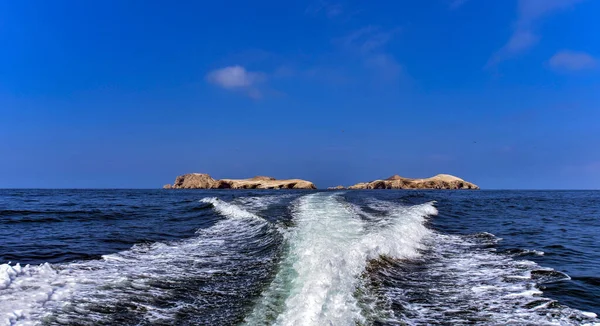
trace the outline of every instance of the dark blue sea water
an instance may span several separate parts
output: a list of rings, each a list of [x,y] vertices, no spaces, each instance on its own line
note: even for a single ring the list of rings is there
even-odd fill
[[[600,191],[411,191],[391,190],[335,191],[73,190],[0,190],[0,325],[432,325],[592,325],[600,323],[600,245]]]

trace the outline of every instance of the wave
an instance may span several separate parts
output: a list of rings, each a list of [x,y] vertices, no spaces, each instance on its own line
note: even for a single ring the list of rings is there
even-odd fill
[[[29,266],[9,263],[0,265],[0,325],[53,324],[104,325],[135,324],[205,324],[218,325],[244,323],[248,325],[375,325],[473,324],[566,325],[597,324],[596,315],[567,307],[542,295],[543,284],[569,281],[569,275],[521,258],[544,254],[540,251],[520,249],[495,250],[500,238],[488,232],[466,235],[443,234],[427,227],[428,217],[438,214],[434,201],[415,205],[366,198],[360,206],[344,200],[345,193],[314,193],[307,195],[256,196],[240,197],[227,201],[212,197],[184,204],[193,212],[211,210],[217,214],[216,223],[197,231],[194,237],[178,241],[135,244],[130,249],[89,261]],[[599,283],[597,277],[573,278],[594,285]],[[292,219],[281,225],[281,214],[290,215]]]
[[[290,233],[285,254],[275,278],[257,301],[252,312],[244,319],[245,325],[345,325],[368,324],[412,325],[437,324],[476,324],[597,325],[596,314],[572,309],[544,296],[539,285],[570,280],[568,275],[526,260],[515,260],[513,256],[543,253],[524,250],[498,254],[494,246],[502,239],[486,232],[463,236],[441,234],[426,227],[427,217],[438,214],[433,202],[411,206],[377,200],[367,201],[367,211],[356,205],[342,201],[341,195],[313,194],[295,201],[294,214],[296,226]]]
[[[256,295],[270,268],[275,263],[277,246],[282,240],[276,229],[263,219],[235,205],[213,198],[205,198],[200,201],[211,206],[225,218],[207,229],[198,229],[196,237],[180,241],[134,245],[130,250],[103,256],[98,260],[52,265],[47,263],[36,266],[9,264],[0,265],[0,325],[28,324],[42,321],[50,323],[68,323],[88,325],[100,323],[127,324],[173,322],[181,318],[196,318],[205,322],[212,318],[214,324],[228,323],[233,318],[243,313],[244,299]],[[215,307],[215,301],[219,301],[219,307]],[[246,284],[242,289],[237,284]]]
[[[348,325],[365,322],[368,318],[363,313],[365,307],[355,294],[360,287],[360,276],[364,271],[368,261],[386,255],[398,258],[411,258],[419,255],[420,241],[431,232],[424,226],[425,217],[438,213],[431,203],[405,208],[399,208],[393,213],[396,220],[390,227],[374,231],[369,229],[366,221],[361,219],[352,205],[343,202],[339,196],[320,193],[302,197],[295,202],[294,219],[296,226],[290,233],[286,255],[280,264],[278,273],[268,289],[262,294],[253,311],[244,321],[249,325],[265,324],[288,325]]]
[[[77,210],[0,210],[0,217],[4,217],[0,220],[0,224],[40,223],[65,222],[75,220],[81,221],[104,220],[119,220],[131,218],[134,218],[133,211],[105,210],[92,209],[88,210],[82,210]]]
[[[272,207],[273,205],[281,203],[284,200],[293,198],[298,196],[298,194],[285,194],[281,195],[267,195],[255,196],[239,197],[234,200],[233,203],[238,204],[242,206],[247,210],[254,213],[258,213]]]
[[[590,285],[596,286],[600,286],[600,277],[588,276],[582,276],[578,277],[575,277],[572,279],[586,283]]]
[[[210,197],[201,199],[200,202],[204,203],[208,203],[212,205],[215,210],[226,217],[233,218],[242,219],[246,218],[249,219],[264,220],[256,215],[236,205],[228,203],[218,198],[214,197]]]
[[[545,252],[537,250],[533,250],[517,248],[512,248],[510,249],[504,250],[503,253],[504,253],[518,257],[523,256],[544,256]]]
[[[370,277],[370,289],[377,294],[383,304],[382,309],[393,310],[393,320],[415,325],[432,324],[449,324],[458,325],[473,324],[504,325],[508,324],[529,325],[570,325],[593,324],[597,322],[595,314],[576,310],[559,304],[554,300],[544,297],[538,285],[569,280],[569,276],[561,272],[548,268],[544,268],[531,261],[513,259],[511,254],[498,254],[488,245],[499,240],[491,234],[486,233],[464,236],[442,234],[435,232],[426,241],[427,249],[420,258],[408,261],[387,260],[377,265]]]

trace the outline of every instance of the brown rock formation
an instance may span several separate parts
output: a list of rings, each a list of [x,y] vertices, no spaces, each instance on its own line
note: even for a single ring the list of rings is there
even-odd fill
[[[280,180],[270,177],[258,176],[248,179],[227,179],[215,180],[207,174],[192,173],[183,175],[177,177],[174,184],[170,188],[164,187],[166,189],[316,189],[316,186],[311,182],[298,179]]]
[[[256,176],[251,178],[248,180],[259,181],[272,181],[276,180],[275,178],[266,176]]]
[[[424,179],[417,179],[405,178],[398,175],[393,176],[384,180],[377,180],[369,182],[359,183],[355,185],[348,187],[348,189],[478,189],[480,188],[476,185],[454,176],[445,174],[440,174],[433,177]]]
[[[346,187],[339,185],[335,187],[330,187],[326,188],[329,190],[345,190],[346,188]]]
[[[216,185],[217,181],[215,180],[207,174],[193,173],[189,174],[182,175],[177,177],[172,187],[174,189],[197,189],[195,188],[204,189],[208,189],[212,188]]]

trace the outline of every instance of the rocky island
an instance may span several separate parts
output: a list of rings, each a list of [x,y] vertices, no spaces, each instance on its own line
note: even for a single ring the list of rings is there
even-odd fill
[[[272,177],[258,176],[247,179],[225,179],[215,180],[209,174],[195,173],[182,175],[177,177],[173,185],[168,184],[163,187],[165,189],[316,189],[316,187],[312,182],[299,179],[278,180]]]
[[[375,180],[375,181],[359,183],[355,185],[348,187],[348,189],[472,189],[474,190],[480,188],[476,185],[452,175],[444,174],[439,174],[433,177],[422,179],[417,179],[405,178],[398,175],[393,176],[384,180]]]

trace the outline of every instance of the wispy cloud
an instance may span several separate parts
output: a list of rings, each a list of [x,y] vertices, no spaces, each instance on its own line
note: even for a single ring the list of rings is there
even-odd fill
[[[551,68],[557,71],[562,71],[569,72],[593,69],[598,67],[598,60],[589,54],[584,52],[579,52],[567,50],[563,50],[558,52],[553,56],[549,59],[548,63]]]
[[[343,37],[338,39],[342,45],[348,49],[358,51],[364,54],[366,54],[381,50],[392,38],[395,34],[399,32],[399,29],[385,30],[377,26],[367,26],[354,31]]]
[[[529,30],[517,30],[511,37],[498,54],[500,57],[495,58],[501,60],[509,56],[523,52],[535,45],[538,41],[539,37]]]
[[[341,38],[335,40],[346,51],[361,58],[365,67],[380,74],[387,79],[392,79],[398,77],[402,71],[402,67],[397,61],[394,56],[387,52],[385,47],[400,30],[399,28],[388,30],[375,26],[368,26],[363,28],[356,30]]]
[[[519,15],[519,19],[518,23],[524,25],[528,25],[545,16],[554,12],[570,8],[576,4],[584,0],[519,0],[518,5]]]
[[[518,0],[518,8],[517,21],[514,23],[513,32],[511,36],[504,46],[497,51],[490,59],[486,67],[494,66],[501,62],[509,59],[525,52],[537,44],[540,38],[536,31],[541,21],[546,17],[557,12],[571,8],[576,4],[584,0]]]
[[[266,80],[266,74],[259,72],[253,72],[247,71],[244,67],[237,65],[214,70],[208,73],[206,77],[207,81],[222,88],[233,91],[240,91],[248,96],[257,99],[263,96],[258,88],[258,85]]]
[[[402,74],[403,68],[396,60],[393,56],[387,53],[379,53],[370,55],[365,58],[365,66],[369,69],[374,70],[378,72],[380,76],[387,80],[391,80],[395,79]]]
[[[304,13],[315,16],[319,14],[325,14],[329,18],[334,18],[339,16],[343,14],[343,7],[341,3],[332,2],[326,1],[317,1],[308,6]]]
[[[281,96],[282,92],[276,90],[276,88],[289,88],[292,82],[319,84],[333,87],[354,85],[361,83],[372,85],[382,82],[387,83],[400,81],[398,77],[403,76],[403,67],[396,59],[388,49],[391,41],[400,29],[387,29],[376,26],[368,26],[356,30],[352,30],[345,35],[331,40],[333,48],[320,55],[305,55],[301,54],[290,57],[281,56],[262,50],[256,49],[222,59],[221,63],[236,62],[240,64],[225,67],[209,72],[206,76],[206,81],[226,90],[239,93],[254,98],[271,97],[272,95]],[[247,66],[260,67],[259,71],[248,71]],[[325,10],[323,6],[311,10]]]

